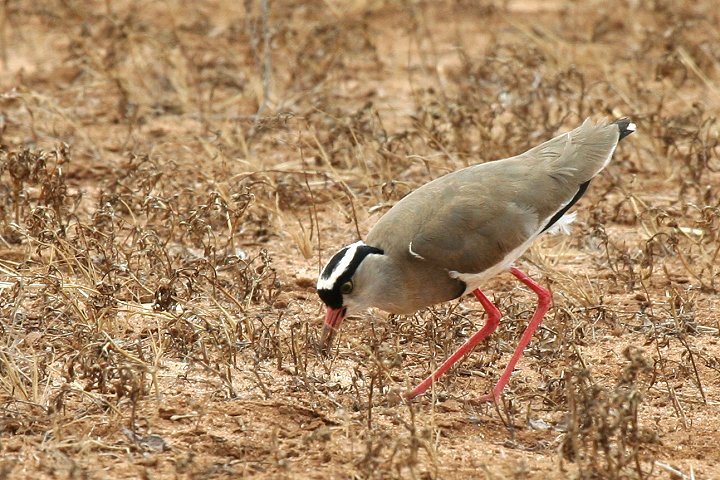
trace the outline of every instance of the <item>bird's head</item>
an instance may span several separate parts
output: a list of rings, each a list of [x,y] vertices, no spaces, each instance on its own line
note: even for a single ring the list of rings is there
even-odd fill
[[[350,312],[358,311],[371,306],[367,302],[368,296],[365,291],[370,287],[368,279],[364,279],[362,274],[364,261],[371,255],[383,255],[383,250],[378,248],[366,245],[361,240],[342,249],[332,257],[322,270],[317,283],[317,292],[327,308],[321,340],[323,349],[328,349],[341,323]]]

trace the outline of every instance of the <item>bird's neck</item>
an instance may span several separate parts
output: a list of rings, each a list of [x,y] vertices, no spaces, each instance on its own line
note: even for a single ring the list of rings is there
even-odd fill
[[[386,255],[374,255],[366,257],[356,275],[362,276],[357,283],[366,286],[362,296],[365,304],[358,307],[363,308],[374,307],[390,313],[410,313],[416,310],[403,292],[408,282],[403,271],[392,258]]]

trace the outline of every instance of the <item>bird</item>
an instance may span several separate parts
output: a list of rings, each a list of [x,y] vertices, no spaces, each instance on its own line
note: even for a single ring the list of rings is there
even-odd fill
[[[426,307],[445,302],[473,293],[487,314],[485,324],[419,385],[404,395],[409,400],[421,395],[456,362],[496,330],[502,314],[480,289],[485,281],[507,270],[537,295],[537,306],[507,366],[491,391],[478,400],[490,402],[498,401],[516,365],[552,303],[551,292],[517,268],[515,263],[537,238],[552,228],[563,227],[573,216],[567,212],[585,193],[592,179],[608,165],[620,140],[636,131],[636,124],[627,118],[595,124],[588,118],[577,128],[557,136],[517,156],[473,165],[434,179],[402,198],[377,221],[365,238],[339,250],[321,270],[316,286],[318,295],[327,308],[320,340],[323,351],[327,352],[338,329],[346,317],[374,307],[392,314],[410,314]]]

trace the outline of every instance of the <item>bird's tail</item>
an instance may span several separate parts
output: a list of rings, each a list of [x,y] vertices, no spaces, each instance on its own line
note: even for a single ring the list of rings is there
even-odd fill
[[[636,131],[636,124],[626,117],[625,117],[612,122],[618,126],[620,132],[619,139],[620,140],[631,134]]]
[[[553,177],[564,176],[573,184],[579,185],[590,180],[607,166],[614,152],[619,140],[636,130],[636,125],[627,118],[617,120],[611,124],[603,123],[595,124],[588,118],[582,125],[567,133],[560,135],[529,151],[525,155],[541,159],[547,170]]]

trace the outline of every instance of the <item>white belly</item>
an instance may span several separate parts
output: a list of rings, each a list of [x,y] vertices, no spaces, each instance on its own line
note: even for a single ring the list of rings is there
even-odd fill
[[[470,293],[481,286],[485,281],[510,268],[517,259],[521,257],[530,246],[534,240],[544,233],[540,230],[533,235],[522,244],[511,251],[499,262],[482,272],[476,273],[465,273],[454,271],[449,271],[449,277],[461,280],[467,285],[463,295]],[[562,217],[548,231],[548,233],[569,233],[569,229],[568,225],[575,220],[576,215],[573,213]],[[539,225],[542,225],[541,229],[546,225],[549,219]]]

